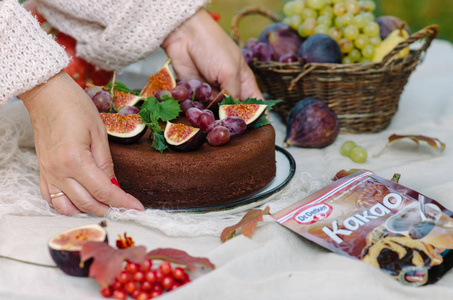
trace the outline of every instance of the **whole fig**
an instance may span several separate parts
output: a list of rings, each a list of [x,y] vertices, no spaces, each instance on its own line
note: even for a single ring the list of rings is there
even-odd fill
[[[339,46],[337,42],[327,34],[317,33],[312,35],[303,42],[298,52],[298,56],[304,61],[308,62],[323,63],[342,63],[342,54]]]
[[[297,55],[299,49],[303,41],[299,34],[293,29],[290,26],[279,28],[274,31],[267,32],[267,37],[269,45],[273,48],[276,61],[279,60],[282,56],[290,54],[291,55]]]
[[[321,100],[314,98],[306,98],[299,101],[291,110],[288,116],[286,136],[284,143],[285,147],[292,145],[305,148],[322,148],[327,146],[334,142],[339,133],[340,125],[337,115]]]
[[[384,40],[392,32],[397,29],[401,29],[403,27],[407,32],[409,36],[411,33],[411,31],[408,25],[402,20],[397,17],[393,16],[385,15],[386,16],[381,16],[375,19],[375,21],[379,26],[381,39]]]
[[[277,23],[273,23],[265,27],[258,37],[258,40],[263,43],[269,43],[268,38],[268,33],[274,31],[275,31],[281,28],[287,28],[290,26],[285,23],[281,22],[275,22]]]

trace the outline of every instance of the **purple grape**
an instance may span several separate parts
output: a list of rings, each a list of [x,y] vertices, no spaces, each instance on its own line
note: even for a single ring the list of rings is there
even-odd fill
[[[183,85],[177,85],[172,91],[171,93],[173,98],[176,100],[181,101],[188,99],[189,90]]]
[[[187,82],[191,87],[194,92],[195,92],[196,88],[197,88],[201,85],[201,81],[200,81],[196,79],[192,79]]]
[[[93,100],[93,96],[98,92],[103,90],[104,89],[100,86],[93,86],[86,88],[85,91]]]
[[[195,89],[195,99],[196,99],[201,102],[205,102],[209,100],[211,96],[212,90],[211,86],[209,84],[205,83],[201,83],[201,85]]]
[[[253,60],[253,51],[245,48],[242,48],[241,51],[247,64],[250,64]]]
[[[201,114],[202,112],[203,111],[195,107],[191,107],[185,113],[188,120],[192,125],[198,127],[198,118]]]
[[[209,110],[204,110],[199,116],[197,120],[198,126],[203,132],[209,132],[213,128],[215,119],[214,116],[214,114]]]
[[[92,98],[95,105],[99,112],[110,112],[110,111],[112,107],[112,100],[110,94],[106,91],[102,90],[98,92]]]
[[[283,55],[279,58],[279,62],[297,62],[298,60],[297,56],[293,54],[289,53]]]
[[[187,89],[188,93],[187,99],[192,99],[194,94],[194,92],[191,85],[188,82],[184,81],[179,81],[177,84],[177,86],[183,86]]]
[[[202,110],[205,109],[205,105],[202,103],[198,101],[192,101],[194,106],[195,107],[196,107]]]
[[[125,116],[134,114],[138,114],[140,111],[140,109],[134,106],[125,106],[120,109],[119,109],[118,113],[121,115]]]
[[[273,59],[274,53],[273,49],[270,45],[260,42],[254,46],[252,52],[253,50],[254,57],[256,57],[259,61],[266,62],[270,61]]]
[[[249,38],[246,43],[244,48],[252,51],[254,46],[256,46],[260,41],[256,38]]]
[[[207,140],[210,145],[215,146],[220,146],[226,144],[230,139],[230,133],[228,129],[226,127],[222,126],[218,126],[214,128],[207,134]]]
[[[180,107],[183,112],[186,113],[186,111],[190,108],[195,107],[193,101],[189,99],[188,99],[186,100],[185,100],[180,103]]]
[[[226,127],[229,131],[230,133],[230,137],[232,137],[243,134],[247,129],[247,125],[245,121],[242,118],[234,116],[231,116],[221,120],[221,126],[222,126]]]
[[[164,90],[158,90],[154,95],[156,98],[158,102],[162,102],[162,101],[172,97],[172,93],[170,91]]]

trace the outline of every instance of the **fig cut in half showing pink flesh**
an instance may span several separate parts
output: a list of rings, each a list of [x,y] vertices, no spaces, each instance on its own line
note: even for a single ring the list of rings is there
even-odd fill
[[[219,119],[224,119],[228,117],[239,117],[244,120],[249,128],[255,124],[261,117],[264,113],[268,105],[260,104],[229,104],[227,105],[221,105],[219,108]]]
[[[141,122],[141,117],[136,114],[126,115],[122,115],[118,113],[100,113],[101,118],[106,128],[108,134],[109,140],[119,143],[124,144],[130,144],[138,141],[145,133],[147,129],[147,125]]]
[[[105,223],[100,224],[91,224],[73,228],[57,234],[52,237],[48,242],[48,246],[51,257],[60,269],[65,273],[72,276],[87,277],[89,272],[89,268],[93,259],[86,261],[81,267],[80,260],[80,252],[84,243],[89,241],[108,242],[107,231],[104,229]]]
[[[164,136],[169,148],[178,151],[185,151],[183,152],[192,151],[198,149],[206,140],[206,134],[199,128],[193,127],[188,125],[175,123],[167,122],[164,133]]]

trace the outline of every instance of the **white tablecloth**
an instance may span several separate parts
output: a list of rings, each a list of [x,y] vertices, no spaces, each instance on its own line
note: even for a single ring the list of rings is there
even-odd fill
[[[135,222],[133,217],[120,218],[121,212],[114,212],[107,218],[109,238],[113,243],[117,235],[126,232],[140,245],[144,245],[150,250],[164,246],[183,250],[194,256],[207,257],[216,265],[216,269],[197,278],[191,283],[174,292],[164,294],[161,299],[368,299],[449,299],[453,292],[453,270],[449,272],[436,284],[420,288],[403,286],[378,269],[364,263],[332,253],[302,238],[269,218],[257,230],[251,239],[240,234],[222,245],[218,235],[221,229],[236,222],[241,212],[230,218],[227,214],[195,216],[154,212],[139,213]],[[438,40],[433,43],[424,61],[411,76],[401,97],[399,109],[387,130],[374,134],[340,135],[332,145],[324,149],[287,148],[297,162],[296,176],[288,187],[272,197],[275,210],[282,197],[287,202],[296,201],[326,184],[333,175],[341,169],[364,168],[373,171],[382,177],[391,178],[395,172],[403,174],[399,182],[434,199],[453,210],[453,152],[450,148],[453,144],[453,48],[450,43]],[[75,226],[100,222],[100,218],[85,216],[67,217],[55,215],[39,198],[38,176],[34,153],[30,145],[29,127],[17,124],[24,123],[18,116],[24,116],[22,105],[13,103],[0,111],[1,123],[10,122],[9,126],[0,128],[0,137],[15,130],[20,132],[18,140],[13,140],[9,146],[0,155],[0,255],[47,264],[53,264],[47,249],[47,241],[54,234]],[[0,299],[101,299],[97,283],[92,278],[76,278],[64,275],[60,270],[30,265],[0,258]],[[448,146],[442,154],[423,143],[419,147],[411,141],[401,141],[394,144],[379,157],[374,157],[385,145],[389,136],[393,134],[419,134],[438,138]],[[340,155],[340,147],[345,140],[352,140],[368,149],[369,158],[365,164],[358,164]],[[285,129],[277,117],[273,116],[277,133],[276,145],[282,145]],[[26,175],[22,168],[14,169],[17,164],[28,167]],[[18,198],[11,197],[11,191],[16,188]],[[164,222],[173,223],[170,228]]]

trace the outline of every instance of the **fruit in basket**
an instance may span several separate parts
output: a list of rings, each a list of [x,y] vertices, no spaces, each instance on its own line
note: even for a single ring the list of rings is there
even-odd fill
[[[382,40],[386,39],[395,29],[399,29],[404,26],[404,31],[405,29],[410,36],[411,32],[411,31],[408,25],[402,20],[395,16],[386,15],[384,16],[380,16],[375,19],[375,21],[379,26],[380,32],[380,36]]]
[[[282,29],[286,29],[289,27],[288,24],[281,22],[275,22],[277,23],[273,23],[264,28],[264,29],[260,34],[257,41],[268,44],[269,42],[268,37],[268,33],[278,31],[276,30]],[[254,38],[253,40],[253,38],[249,40],[253,43],[256,43]]]
[[[117,113],[100,113],[100,116],[106,128],[108,135],[109,140],[119,143],[126,144],[130,144],[138,141],[145,133],[147,129],[146,124],[142,123],[140,115],[134,114],[124,115]]]
[[[409,36],[406,30],[402,26],[400,29],[396,29],[384,40],[382,42],[375,50],[374,55],[372,61],[375,62],[381,62],[385,56],[391,52],[397,45],[407,39]],[[407,56],[410,51],[408,46],[399,52],[396,56],[396,58],[401,58]]]
[[[278,60],[284,55],[290,54],[291,55],[296,55],[303,41],[303,40],[296,31],[291,28],[285,23],[286,27],[282,27],[277,29],[273,31],[268,31],[267,36],[268,43],[273,49],[274,55],[274,59]]]
[[[105,222],[100,224],[93,224],[76,227],[55,235],[48,241],[48,246],[50,254],[52,258],[60,269],[65,273],[72,276],[87,277],[89,272],[89,268],[92,262],[92,258],[81,265],[80,252],[84,243],[88,241],[104,242],[108,242],[107,232],[104,230]]]
[[[254,46],[252,50],[253,54],[253,57],[262,62],[266,62],[270,61],[275,60],[274,50],[273,49],[271,45],[261,42],[259,42]]]
[[[167,122],[164,133],[164,136],[169,148],[173,149],[173,150],[186,152],[195,150],[202,146],[206,139],[206,136],[201,129],[186,125],[182,124]]]
[[[287,123],[286,136],[284,142],[284,146],[287,147],[292,145],[295,146],[307,148],[322,148],[327,146],[334,142],[339,133],[340,125],[337,115],[321,100],[314,98],[306,98],[301,100],[293,107],[289,113]]]
[[[332,38],[328,34],[318,33],[317,34],[311,35],[301,46],[299,50],[298,55],[302,60],[311,63],[311,62],[320,63],[342,63],[342,54],[340,50],[339,44]]]

